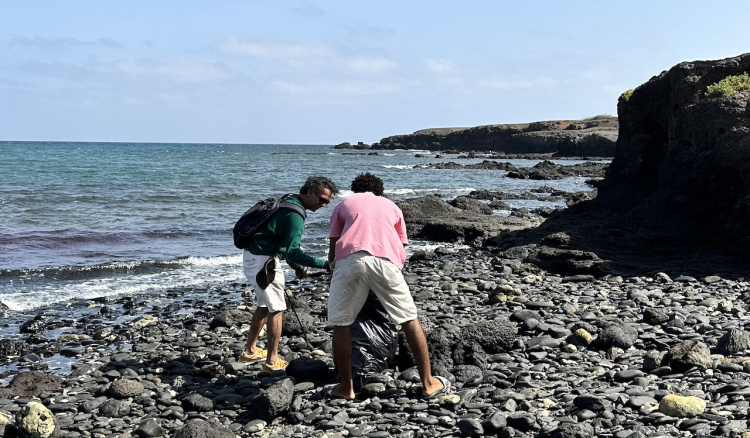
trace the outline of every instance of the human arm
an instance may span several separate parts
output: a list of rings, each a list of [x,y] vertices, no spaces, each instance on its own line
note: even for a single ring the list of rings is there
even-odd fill
[[[282,252],[285,256],[286,260],[298,265],[319,268],[324,268],[325,260],[321,258],[313,257],[307,254],[300,248],[300,244],[304,226],[304,220],[296,213],[290,211],[281,221],[285,231],[284,236],[285,247]]]

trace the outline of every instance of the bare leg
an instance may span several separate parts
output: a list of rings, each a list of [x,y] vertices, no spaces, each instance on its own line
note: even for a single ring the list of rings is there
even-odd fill
[[[260,332],[265,324],[268,311],[266,307],[257,307],[253,315],[247,337],[247,343],[245,349],[245,354],[251,354],[255,348],[259,337]]]
[[[340,378],[341,383],[334,388],[331,393],[334,396],[340,397],[350,400],[355,398],[352,376],[351,365],[351,356],[352,350],[350,326],[334,326],[333,331],[333,344],[334,360],[336,364]]]
[[[272,365],[275,363],[278,357],[278,347],[282,329],[283,311],[268,314],[267,319],[267,344],[266,342],[267,354],[266,363]]]
[[[425,335],[420,324],[418,318],[402,324],[402,327],[406,335],[407,342],[415,360],[416,364],[423,386],[423,395],[428,396],[443,387],[442,383],[433,377],[431,373],[431,368]]]

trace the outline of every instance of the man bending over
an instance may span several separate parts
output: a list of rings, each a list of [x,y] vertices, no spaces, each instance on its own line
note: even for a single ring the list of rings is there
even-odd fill
[[[425,336],[417,316],[417,309],[401,272],[406,258],[404,246],[408,241],[403,215],[397,205],[383,196],[383,180],[366,172],[356,177],[350,186],[354,194],[348,197],[334,209],[330,223],[330,248],[328,258],[333,270],[328,305],[328,325],[333,327],[333,341],[334,359],[342,382],[331,391],[332,396],[351,400],[355,398],[352,375],[351,358],[352,349],[350,327],[366,301],[369,290],[373,291],[395,323],[401,324],[414,357],[423,387],[422,394],[426,397],[434,397],[450,390],[450,383],[446,378],[432,375]]]
[[[243,254],[244,273],[255,291],[257,307],[253,315],[245,349],[239,360],[243,362],[251,362],[266,359],[262,369],[268,372],[285,369],[288,363],[277,355],[282,326],[283,313],[286,309],[284,275],[277,257],[284,257],[289,262],[303,266],[328,269],[329,262],[323,259],[312,257],[302,251],[300,245],[304,222],[301,215],[289,209],[279,209],[258,232],[256,239]],[[295,195],[287,201],[312,212],[329,204],[332,197],[340,191],[329,178],[318,176],[310,176],[299,191],[299,195]],[[267,329],[266,351],[256,346],[260,332],[265,324]]]

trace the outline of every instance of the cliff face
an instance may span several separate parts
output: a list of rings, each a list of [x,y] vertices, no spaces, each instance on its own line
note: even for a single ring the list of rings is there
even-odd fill
[[[560,156],[586,156],[609,157],[613,156],[617,139],[618,122],[616,118],[596,118],[591,120],[575,121],[576,120],[538,122],[527,124],[491,125],[468,128],[449,128],[420,130],[412,134],[387,137],[372,145],[372,149],[415,149],[440,150],[479,151],[491,151],[515,154],[551,153]]]
[[[600,188],[598,203],[617,214],[627,214],[634,218],[644,218],[682,229],[701,230],[704,234],[707,228],[729,234],[740,232],[745,235],[750,227],[750,96],[750,89],[728,96],[707,96],[707,88],[728,76],[740,75],[750,70],[750,53],[719,61],[684,62],[657,76],[635,89],[630,98],[620,97],[618,111],[621,127],[615,157]]]
[[[729,77],[741,76],[750,70],[750,53],[723,60],[684,62],[654,77],[631,92],[625,92],[618,102],[619,135],[613,160],[594,200],[580,203],[565,211],[552,216],[536,229],[497,237],[489,244],[504,248],[543,248],[544,237],[561,231],[570,235],[569,247],[593,252],[608,262],[598,265],[599,273],[613,272],[646,273],[658,270],[680,274],[721,272],[745,275],[750,271],[750,88],[725,95],[709,95],[708,88]]]

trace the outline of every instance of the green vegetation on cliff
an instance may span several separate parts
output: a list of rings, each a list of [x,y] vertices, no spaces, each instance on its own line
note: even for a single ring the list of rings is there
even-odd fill
[[[632,95],[634,91],[634,89],[629,89],[622,93],[621,98],[622,99],[627,102],[630,98]]]
[[[726,97],[731,96],[739,92],[750,88],[750,77],[746,72],[741,75],[728,76],[715,84],[711,85],[707,88],[706,95],[711,97],[714,96],[724,96]]]

